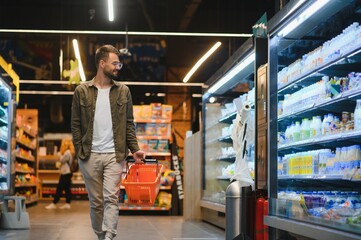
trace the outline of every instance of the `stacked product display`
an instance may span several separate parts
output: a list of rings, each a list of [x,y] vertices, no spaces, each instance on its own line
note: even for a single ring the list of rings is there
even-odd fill
[[[160,182],[160,191],[153,205],[152,206],[146,205],[135,205],[129,202],[128,201],[128,197],[124,187],[122,185],[119,197],[119,203],[120,201],[119,209],[127,211],[140,210],[151,211],[160,211],[167,212],[171,209],[172,195],[170,192],[174,179],[174,171],[170,170],[171,159],[170,144],[171,136],[172,106],[159,103],[153,103],[149,105],[134,105],[133,108],[134,121],[136,125],[136,133],[140,149],[146,152],[147,158],[157,159],[159,164],[163,165]],[[127,171],[127,166],[123,168]]]
[[[296,234],[315,239],[359,239],[361,232],[361,174],[360,170],[361,156],[361,80],[360,76],[361,28],[357,12],[361,6],[359,1],[310,1],[296,6],[293,1],[289,7],[277,14],[271,23],[270,42],[270,81],[277,79],[277,83],[270,83],[270,105],[278,108],[271,107],[269,128],[270,160],[270,216],[266,217],[266,224],[271,227],[271,236],[275,236],[284,230],[290,237]],[[294,6],[296,10],[292,13],[288,12]]]
[[[15,194],[20,195],[26,197],[26,203],[32,203],[38,201],[37,182],[37,159],[38,139],[37,135],[38,127],[38,111],[35,109],[17,109],[16,120],[16,148],[14,154],[16,159],[15,162]]]
[[[206,151],[207,168],[214,168],[213,171],[206,172],[207,185],[213,185],[211,189],[205,191],[203,195],[204,200],[221,204],[225,204],[225,200],[226,188],[231,180],[235,178],[235,175],[248,175],[254,178],[254,130],[252,134],[251,130],[254,124],[254,110],[249,109],[250,114],[242,107],[248,104],[254,105],[254,88],[249,93],[243,94],[229,103],[224,104],[217,104],[207,103],[207,114],[206,118],[207,126],[206,139],[208,139],[205,146],[208,151]],[[244,148],[244,144],[239,137],[243,136],[241,127],[239,128],[241,118],[248,119],[248,128],[243,133],[250,132],[246,134],[250,137]],[[239,172],[240,168],[236,164],[237,157],[239,161],[245,160],[249,173],[246,174]],[[237,103],[242,110],[237,110]],[[247,154],[242,156],[243,151]],[[213,176],[208,176],[209,173]]]

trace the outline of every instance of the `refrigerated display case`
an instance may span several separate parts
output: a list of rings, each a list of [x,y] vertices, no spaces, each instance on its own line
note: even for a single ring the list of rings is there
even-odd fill
[[[269,227],[270,239],[361,239],[361,176],[360,172],[361,148],[361,132],[358,127],[361,123],[361,117],[356,107],[357,100],[361,99],[361,1],[347,0],[341,1],[312,0],[308,1],[291,1],[269,21],[269,60],[268,125],[269,203],[269,215],[265,217],[265,222]]]
[[[0,199],[2,200],[5,195],[10,195],[14,190],[14,174],[11,172],[15,169],[12,168],[12,156],[11,152],[12,148],[13,107],[12,90],[9,84],[5,80],[0,77]]]
[[[255,112],[254,114],[255,92],[254,85],[257,68],[266,63],[267,59],[267,39],[259,38],[249,38],[205,84],[209,86],[203,94],[202,101],[202,114],[203,130],[202,145],[203,150],[202,171],[202,182],[201,211],[202,219],[225,229],[226,199],[226,191],[229,184],[236,179],[240,169],[236,165],[237,156],[242,155],[236,153],[234,141],[238,140],[238,133],[234,134],[235,129],[240,120],[237,115],[238,107],[247,105],[249,108],[249,120],[253,127],[254,134]],[[243,156],[248,167],[249,175],[253,182],[255,165],[254,156],[254,144],[248,144],[243,141],[242,146],[244,152]],[[247,139],[250,143],[254,141],[256,135],[249,132],[246,136],[252,139]]]

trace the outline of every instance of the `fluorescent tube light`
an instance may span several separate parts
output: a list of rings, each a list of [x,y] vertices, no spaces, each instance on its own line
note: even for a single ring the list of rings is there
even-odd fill
[[[80,58],[80,53],[78,44],[77,39],[73,39],[73,46],[75,54],[76,59],[78,60],[78,65],[80,77],[82,81],[86,81],[86,79],[84,71],[82,64],[81,57]]]
[[[316,2],[311,5],[305,10],[296,18],[284,27],[277,35],[281,37],[285,37],[287,35],[295,29],[310,17],[316,12],[324,6],[330,0],[317,0]]]
[[[108,0],[108,15],[109,21],[112,21],[110,22],[114,21],[114,13],[113,0]]]
[[[221,42],[217,42],[213,47],[206,52],[207,53],[203,55],[192,68],[185,77],[184,76],[183,82],[186,83],[194,73],[210,55],[215,51],[216,51],[221,44]]]
[[[210,87],[207,91],[209,93],[214,93],[221,87],[234,77],[237,74],[250,64],[255,61],[255,54],[253,51],[253,53],[249,55],[242,61],[228,72],[214,85]]]

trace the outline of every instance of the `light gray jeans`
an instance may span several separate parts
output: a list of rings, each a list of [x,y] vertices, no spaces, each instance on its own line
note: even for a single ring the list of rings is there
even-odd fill
[[[118,198],[122,173],[122,164],[116,162],[116,158],[115,153],[91,153],[88,161],[79,161],[79,167],[84,179],[90,203],[90,213],[92,228],[99,239],[103,239],[105,236],[109,236],[111,239],[115,237],[117,233],[117,227],[119,215]]]

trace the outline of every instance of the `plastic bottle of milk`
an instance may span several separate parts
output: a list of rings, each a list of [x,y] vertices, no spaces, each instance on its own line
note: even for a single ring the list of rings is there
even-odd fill
[[[354,129],[357,130],[361,130],[361,99],[358,99],[357,102],[356,107],[354,113]]]

